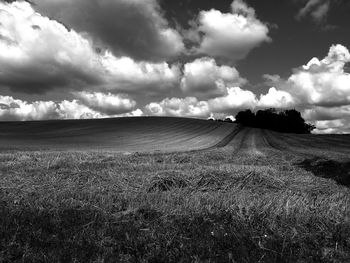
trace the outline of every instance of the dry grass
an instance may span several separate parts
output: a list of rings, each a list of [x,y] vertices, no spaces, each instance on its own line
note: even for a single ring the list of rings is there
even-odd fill
[[[282,152],[271,147],[265,136],[249,131],[246,137],[248,141],[251,133],[255,133],[256,146],[264,155],[255,156],[246,147],[250,142],[234,142],[224,148],[196,152],[160,154],[143,154],[137,153],[126,155],[109,152],[17,152],[0,154],[0,262],[350,262],[350,189],[329,178],[318,177],[294,164],[306,157],[295,148]]]

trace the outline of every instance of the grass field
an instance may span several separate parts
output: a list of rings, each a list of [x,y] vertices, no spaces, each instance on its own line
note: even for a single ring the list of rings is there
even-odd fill
[[[133,119],[103,120],[97,125],[93,121],[33,123],[7,123],[0,125],[0,238],[0,262],[350,262],[350,155],[350,135],[304,135],[284,134],[258,129],[239,127],[233,124],[185,119],[151,119],[142,119],[139,126]],[[103,123],[103,131],[97,128]]]

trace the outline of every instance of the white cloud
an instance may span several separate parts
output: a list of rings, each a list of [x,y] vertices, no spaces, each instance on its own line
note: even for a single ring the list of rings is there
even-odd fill
[[[221,11],[214,9],[200,12],[196,26],[191,30],[192,40],[196,39],[193,32],[197,32],[197,36],[203,34],[202,38],[198,37],[196,38],[200,40],[199,47],[195,49],[197,53],[206,54],[215,57],[222,58],[228,60],[237,60],[246,57],[249,52],[264,42],[270,41],[268,34],[269,30],[266,25],[256,18],[254,9],[247,6],[247,4],[241,0],[234,0],[231,5],[232,13],[222,13]]]
[[[69,30],[61,24],[35,12],[28,2],[14,2],[10,4],[0,2],[0,85],[8,87],[15,91],[27,93],[45,93],[52,89],[63,88],[67,90],[98,89],[105,89],[115,92],[141,92],[147,88],[154,92],[162,92],[178,84],[180,72],[178,65],[171,66],[164,62],[157,63],[143,62],[136,62],[132,59],[127,57],[115,57],[108,50],[101,54],[97,53],[89,40],[73,30]]]
[[[196,97],[176,98],[166,99],[158,103],[157,102],[153,102],[145,106],[145,112],[150,115],[167,116],[176,116],[199,117],[205,117],[221,114],[225,114],[235,113],[241,109],[250,108],[255,108],[258,104],[255,94],[250,91],[242,89],[238,87],[232,87],[230,88],[226,88],[227,95],[207,100],[199,101]]]
[[[330,47],[328,55],[324,59],[320,60],[314,57],[307,64],[293,70],[293,74],[286,80],[277,75],[264,75],[264,78],[267,79],[267,83],[275,86],[279,90],[287,92],[291,95],[294,100],[294,102],[300,106],[315,106],[332,107],[346,105],[350,104],[350,74],[345,71],[345,65],[350,62],[350,51],[344,46],[338,44]]]
[[[141,109],[137,109],[129,113],[126,113],[122,115],[119,116],[121,117],[139,117],[144,115],[143,111]]]
[[[132,58],[124,57],[117,58],[107,51],[102,58],[101,62],[104,68],[107,72],[105,89],[117,91],[130,92],[137,92],[141,90],[146,90],[149,92],[164,92],[178,85],[181,73],[178,65],[173,65],[171,66],[165,62],[154,63],[146,62],[135,62]]]
[[[57,111],[60,119],[83,119],[102,118],[107,117],[109,116],[99,112],[98,112],[92,109],[81,103],[77,100],[75,100],[69,101],[65,100],[59,103],[56,103]]]
[[[0,121],[16,121],[39,120],[62,119],[82,119],[115,117],[128,116],[142,116],[143,114],[142,109],[135,109],[136,103],[132,100],[117,95],[97,93],[84,93],[75,94],[80,98],[69,101],[70,100],[65,100],[57,102],[53,101],[38,101],[30,102],[14,98],[10,96],[4,96],[0,95]]]
[[[184,67],[183,76],[181,82],[181,88],[185,94],[190,95],[196,96],[198,98],[210,98],[219,96],[223,95],[227,93],[226,86],[238,86],[247,82],[245,79],[241,78],[238,71],[233,67],[225,66],[227,65],[219,66],[217,65],[214,59],[205,57],[205,58],[196,59],[196,60],[190,63],[185,64]]]
[[[35,4],[35,8],[42,13],[61,21],[79,32],[87,32],[98,46],[110,48],[116,56],[128,56],[138,60],[161,60],[173,57],[178,55],[184,50],[184,46],[181,35],[174,29],[170,27],[167,21],[164,17],[160,6],[157,0],[73,0],[33,0]]]
[[[14,90],[30,93],[42,93],[51,88],[72,85],[90,85],[99,83],[101,80],[100,76],[103,73],[100,68],[98,58],[91,47],[89,42],[74,31],[69,31],[62,25],[35,12],[27,2],[14,2],[10,4],[0,2],[0,74],[0,85],[10,86]]]
[[[204,101],[199,101],[194,97],[187,97],[183,99],[179,98],[167,98],[160,102],[159,103],[153,102],[145,106],[145,113],[149,115],[162,116],[175,116],[198,117],[205,117],[209,115],[208,103]]]
[[[110,93],[105,93],[97,92],[93,93],[82,91],[84,92],[79,92],[75,93],[76,97],[85,105],[92,109],[105,114],[110,115],[114,115],[121,114],[132,111],[136,105],[136,101],[131,99],[126,96],[119,95],[115,95]]]
[[[59,114],[57,110],[57,106],[54,102],[50,101],[42,102],[44,101],[38,101],[31,103],[24,101],[15,99],[10,96],[0,96],[0,120],[4,121],[9,120],[7,121],[18,120],[30,120],[51,119],[58,118]]]
[[[273,87],[272,88],[271,87],[266,95],[260,95],[260,99],[258,104],[260,107],[271,108],[269,107],[278,108],[286,108],[295,105],[295,103],[294,99],[288,92],[279,90],[275,90],[277,89]]]
[[[228,87],[227,90],[227,95],[225,96],[215,98],[208,101],[210,110],[211,112],[220,113],[228,113],[235,112],[242,109],[249,108],[255,108],[258,102],[254,93],[248,90],[243,90],[238,87]]]
[[[345,72],[344,71],[344,67],[347,62],[350,62],[350,54],[347,48],[338,44],[331,47],[327,56],[322,60],[314,58],[308,63],[302,67],[295,70],[293,75],[291,75],[286,84],[289,92],[298,99],[300,104],[306,104],[332,107],[333,106],[338,106],[345,105],[350,103],[350,74]]]
[[[179,116],[198,117],[221,116],[235,114],[239,111],[245,109],[252,109],[269,107],[280,108],[286,108],[294,105],[293,99],[289,93],[271,88],[267,94],[260,96],[260,99],[252,92],[248,90],[244,90],[238,87],[226,87],[226,95],[221,96],[207,100],[203,100],[199,101],[196,97],[176,98],[169,98],[165,99],[160,102],[152,102],[145,106],[145,111],[147,115],[168,116]]]
[[[60,119],[70,119],[93,118],[99,118],[105,116],[95,111],[80,103],[76,100],[70,101],[65,100],[59,103],[51,101],[36,101],[31,103],[14,98],[10,96],[0,96],[0,120],[4,121],[5,120],[17,120],[21,121],[28,120],[37,120]]]
[[[292,75],[286,80],[276,75],[263,75],[267,79],[269,84],[272,84],[278,88],[272,91],[279,93],[283,98],[282,94],[285,94],[285,102],[291,106],[295,106],[302,110],[304,118],[310,121],[316,122],[317,132],[336,132],[342,133],[346,131],[350,132],[350,129],[346,128],[350,122],[349,114],[350,110],[350,74],[345,71],[345,65],[350,62],[350,52],[345,46],[339,44],[331,46],[326,57],[321,60],[315,57],[310,60],[307,64],[295,69]],[[341,128],[334,126],[334,120],[339,120],[343,123],[345,128]],[[321,121],[330,125],[327,129],[319,128]],[[260,99],[261,103],[267,98],[263,96]]]

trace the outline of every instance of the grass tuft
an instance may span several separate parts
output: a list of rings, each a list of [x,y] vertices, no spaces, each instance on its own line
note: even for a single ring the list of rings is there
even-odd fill
[[[179,171],[164,171],[156,173],[154,177],[152,177],[149,188],[148,187],[147,192],[166,191],[168,191],[175,188],[184,188],[188,186],[188,183],[184,178],[183,174]]]

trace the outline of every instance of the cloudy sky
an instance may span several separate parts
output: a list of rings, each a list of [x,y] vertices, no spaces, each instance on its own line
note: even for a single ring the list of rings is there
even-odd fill
[[[317,125],[316,133],[350,133],[350,15],[350,1],[340,0],[164,0],[38,0],[26,1],[0,0],[0,120],[28,120],[97,118],[121,116],[178,116],[204,118],[210,116],[223,117],[236,114],[239,110],[250,108],[255,110],[268,107],[299,109],[306,120]]]

